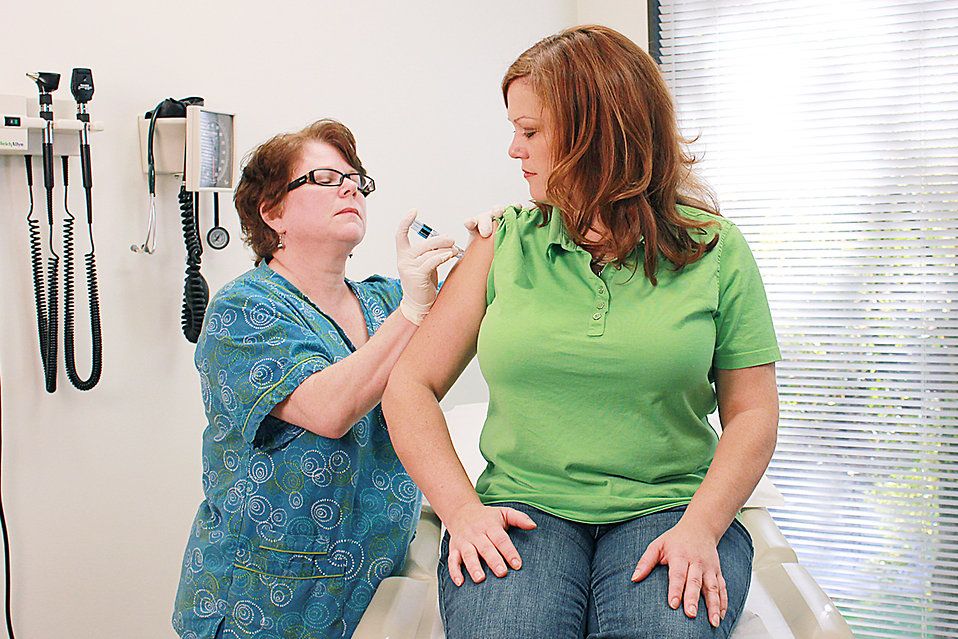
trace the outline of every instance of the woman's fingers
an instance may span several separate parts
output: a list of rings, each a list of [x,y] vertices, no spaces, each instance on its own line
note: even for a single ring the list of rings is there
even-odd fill
[[[668,564],[669,568],[669,576],[668,599],[669,605],[674,609],[678,609],[681,604],[681,600],[684,589],[685,591],[686,580],[689,568],[689,564],[684,561],[673,560]]]
[[[631,578],[631,582],[639,582],[646,578],[661,560],[661,542],[655,539],[647,548],[638,562]],[[672,608],[677,608],[677,602]],[[672,598],[670,595],[669,599],[671,604]]]
[[[709,622],[714,627],[718,627],[720,620],[721,603],[720,598],[718,576],[711,570],[706,570],[703,576],[703,591]]]
[[[448,559],[448,571],[452,580],[457,586],[461,586],[464,582],[464,578],[461,571],[462,558],[460,553],[457,548],[450,547]]]
[[[521,568],[521,558],[518,552],[505,530],[499,529],[495,529],[488,533],[489,539],[495,547],[497,552],[513,569],[517,569]]]
[[[718,575],[720,594],[720,619],[724,620],[728,606],[728,600],[727,585],[723,575],[722,576],[721,571]]]
[[[527,530],[532,530],[537,526],[532,519],[520,511],[509,508],[503,508],[480,506],[478,510],[474,508],[463,516],[463,526],[458,526],[456,521],[450,522],[449,565],[450,576],[457,586],[465,582],[457,565],[460,559],[475,583],[481,583],[485,578],[482,561],[488,566],[496,576],[501,578],[507,576],[509,568],[520,569],[522,565],[521,557],[507,532],[509,527],[514,526]]]
[[[688,567],[688,571],[685,586],[684,602],[686,615],[691,618],[696,617],[698,610],[698,602],[702,592],[703,580],[703,572],[701,564],[692,562]]]
[[[504,560],[496,546],[484,535],[476,545],[477,550],[482,558],[496,576],[501,578],[507,574],[507,568]]]
[[[537,525],[528,514],[512,508],[500,508],[506,527],[517,527],[524,530],[533,530]]]
[[[474,583],[480,583],[486,578],[479,559],[479,555],[475,546],[470,543],[464,543],[461,552],[465,566]]]

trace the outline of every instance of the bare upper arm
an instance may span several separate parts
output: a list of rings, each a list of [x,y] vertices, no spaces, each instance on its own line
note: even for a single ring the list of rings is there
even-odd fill
[[[757,409],[769,411],[774,414],[776,423],[778,414],[778,397],[774,363],[738,369],[715,369],[716,387],[720,418],[723,425],[730,423],[734,416],[746,410]]]
[[[440,399],[445,395],[476,353],[478,333],[486,308],[486,284],[493,257],[495,233],[491,237],[475,239],[447,278],[433,307],[403,352],[392,373],[391,380],[411,381],[425,385]]]

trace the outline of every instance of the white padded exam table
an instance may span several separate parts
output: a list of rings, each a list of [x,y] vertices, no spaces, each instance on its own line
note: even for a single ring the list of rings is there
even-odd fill
[[[754,555],[751,585],[744,612],[731,635],[731,639],[854,639],[852,632],[835,606],[810,575],[799,563],[797,557],[765,508],[783,504],[782,496],[764,476],[758,487],[743,509],[742,519],[753,539]],[[440,520],[425,504],[417,531],[401,574],[386,579],[381,583],[353,637],[359,639],[444,639],[438,606],[436,573],[441,532]],[[457,406],[445,413],[454,445],[469,476],[474,483],[486,464],[478,450],[479,433],[486,415],[486,403]]]

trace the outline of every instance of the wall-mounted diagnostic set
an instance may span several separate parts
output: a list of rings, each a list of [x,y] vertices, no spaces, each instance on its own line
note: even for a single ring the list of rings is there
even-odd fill
[[[100,314],[93,234],[93,213],[90,132],[102,130],[102,126],[91,121],[87,108],[94,91],[92,72],[87,68],[74,68],[71,77],[71,90],[75,101],[53,99],[53,93],[59,88],[60,74],[49,72],[27,73],[28,77],[36,83],[39,99],[32,104],[25,96],[0,95],[0,155],[23,155],[29,196],[29,209],[27,219],[40,351],[46,390],[51,393],[56,390],[59,319],[60,256],[56,248],[54,189],[58,156],[63,190],[62,248],[63,270],[64,355],[67,375],[71,383],[80,390],[90,390],[99,382],[102,365]],[[85,379],[78,374],[75,359],[74,274],[74,230],[75,218],[69,209],[69,161],[72,156],[79,156],[81,181],[84,190],[89,250],[84,256],[89,303],[92,357],[90,375]],[[41,156],[47,218],[47,249],[43,250],[41,223],[34,215],[33,156]]]

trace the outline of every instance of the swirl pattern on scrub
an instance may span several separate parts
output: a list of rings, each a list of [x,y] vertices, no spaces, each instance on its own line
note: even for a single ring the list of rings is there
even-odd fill
[[[351,636],[379,583],[401,567],[419,516],[422,496],[393,452],[380,406],[375,407],[338,440],[322,437],[269,415],[270,411],[312,374],[348,356],[354,349],[340,329],[288,281],[263,264],[226,285],[211,302],[195,356],[208,424],[203,432],[202,483],[205,497],[195,517],[184,556],[173,618],[174,628],[183,639],[231,638],[258,639],[307,639]],[[376,276],[361,282],[346,281],[360,301],[370,336],[401,301],[399,281]]]

